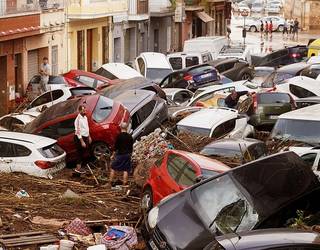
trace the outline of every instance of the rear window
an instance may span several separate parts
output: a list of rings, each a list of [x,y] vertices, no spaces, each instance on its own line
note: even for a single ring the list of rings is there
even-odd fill
[[[44,156],[46,158],[54,158],[59,156],[63,154],[64,152],[64,151],[61,147],[56,144],[53,144],[46,147],[39,149],[38,149],[42,156]]]
[[[100,68],[94,73],[102,76],[103,76],[111,80],[119,79],[117,77],[110,72],[101,67],[102,68]]]
[[[284,103],[290,103],[290,98],[288,94],[282,93],[264,93],[262,94],[258,94],[257,96],[257,100],[259,104],[267,104]]]
[[[173,57],[169,58],[169,61],[173,69],[176,70],[182,69],[182,58],[180,57]]]
[[[312,92],[302,87],[296,85],[290,84],[289,87],[291,93],[299,98],[303,98],[316,96],[317,95]]]
[[[59,76],[49,76],[49,82],[47,83],[52,84],[66,84],[64,78],[65,77]]]
[[[203,73],[207,71],[215,70],[214,67],[210,66],[211,65],[207,65],[205,66],[197,67],[193,69],[192,68],[189,72],[190,74],[194,74],[194,75]]]
[[[113,106],[113,101],[110,99],[103,96],[100,96],[96,106],[92,115],[93,120],[98,123],[104,121],[110,114],[112,110]]]
[[[194,57],[187,57],[185,58],[186,62],[186,67],[190,67],[196,65],[200,64],[199,63],[199,58],[196,56],[192,56]]]
[[[96,93],[96,91],[92,89],[88,88],[73,88],[75,89],[71,89],[72,96],[76,96],[91,95]]]
[[[187,126],[178,125],[178,130],[186,132],[192,132],[192,133],[201,135],[209,137],[210,135],[211,130],[207,128],[201,128],[197,127]]]
[[[283,72],[277,72],[274,76],[273,82],[278,83],[284,82],[283,81],[294,77],[295,75],[289,73]]]

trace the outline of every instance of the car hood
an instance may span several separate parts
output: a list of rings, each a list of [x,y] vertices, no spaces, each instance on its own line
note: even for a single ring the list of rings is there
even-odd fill
[[[288,73],[295,74],[300,71],[309,66],[306,62],[299,62],[297,63],[296,63],[284,66],[278,69],[277,72],[282,73]]]

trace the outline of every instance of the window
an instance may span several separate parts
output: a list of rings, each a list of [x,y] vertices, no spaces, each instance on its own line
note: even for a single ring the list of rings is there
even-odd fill
[[[132,130],[134,131],[141,123],[140,119],[137,113],[136,113],[134,114],[133,114],[131,119],[132,121]]]
[[[56,144],[52,144],[52,145],[47,146],[41,149],[39,149],[39,152],[46,158],[54,158],[59,156],[63,154],[64,152],[64,151],[61,147]]]
[[[156,105],[156,101],[154,100],[152,100],[149,102],[141,108],[138,112],[139,116],[141,120],[142,121],[143,121],[149,117],[154,109],[155,105]]]
[[[315,153],[307,153],[309,154],[302,155],[301,158],[307,165],[312,167],[314,164],[317,154]]]
[[[251,154],[250,155],[251,160],[257,159],[263,156],[266,156],[268,152],[268,151],[265,144],[263,143],[259,143],[255,144],[249,147],[247,151]]]
[[[87,86],[94,88],[96,87],[95,79],[87,76],[85,76],[81,75],[83,76],[79,76],[75,79],[81,83],[85,84]]]
[[[72,96],[78,96],[91,95],[96,93],[96,91],[95,90],[84,87],[85,88],[77,88],[71,89]]]
[[[144,71],[146,71],[145,66],[145,64],[142,58],[138,58],[137,60],[139,68],[140,71],[142,75],[145,75],[146,72]]]
[[[0,157],[25,157],[30,155],[31,153],[31,151],[27,148],[21,145],[5,142],[0,142]]]
[[[291,93],[299,98],[312,97],[317,95],[312,92],[306,89],[296,85],[290,84],[289,87]]]
[[[235,62],[228,62],[230,63],[225,63],[224,67],[226,72],[228,70],[229,70],[233,68],[235,64]]]
[[[49,137],[54,139],[58,139],[58,138],[69,134],[74,132],[75,128],[74,129],[74,124],[75,118],[70,119],[66,120],[65,120],[52,125],[45,128],[40,132],[41,135]]]
[[[93,120],[98,123],[101,122],[107,118],[110,114],[112,110],[113,106],[113,101],[110,99],[103,96],[100,96],[96,106],[93,112],[92,117]]]
[[[209,53],[207,54],[202,55],[202,63],[206,63],[213,60],[212,57],[213,56]]]
[[[169,61],[173,69],[174,70],[178,70],[183,68],[182,62],[182,58],[180,57],[173,57],[169,58]]]
[[[13,146],[13,151],[16,157],[25,157],[30,155],[31,153],[31,151],[27,148],[21,145],[16,144],[12,144]]]
[[[178,104],[181,104],[189,100],[192,96],[193,95],[188,92],[187,92],[182,91],[178,93],[174,96],[174,100],[173,101]]]
[[[95,73],[102,76],[107,78],[111,80],[119,79],[117,77],[110,72],[105,69],[102,67],[98,69]]]
[[[267,104],[284,103],[290,103],[290,97],[288,94],[284,93],[262,93],[264,94],[259,94],[257,95],[257,99],[259,104]]]
[[[190,67],[196,65],[200,64],[199,63],[199,58],[196,56],[192,57],[187,57],[185,58],[186,62],[186,67]]]
[[[180,177],[178,181],[178,185],[179,184],[183,186],[187,186],[187,187],[192,185],[196,183],[196,179],[197,179],[196,173],[192,166],[186,161],[186,162]]]
[[[235,128],[236,120],[237,119],[234,119],[227,121],[221,124],[215,128],[212,134],[212,137],[215,138],[219,138],[229,133]]]
[[[32,108],[52,102],[58,99],[63,96],[63,91],[61,90],[55,90],[45,93],[37,98],[30,104],[30,108]]]

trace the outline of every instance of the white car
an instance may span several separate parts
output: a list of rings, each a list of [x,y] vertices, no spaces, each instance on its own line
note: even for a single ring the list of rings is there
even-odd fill
[[[255,20],[247,21],[245,26],[246,30],[250,31],[251,32],[255,32],[260,31],[261,21],[263,22],[264,28],[265,30],[265,24],[266,20],[269,24],[271,20],[272,21],[273,27],[273,31],[277,31],[282,32],[283,30],[285,21],[284,18],[276,16],[268,16]]]
[[[244,138],[254,134],[254,130],[253,126],[248,124],[249,117],[243,115],[239,115],[237,110],[226,108],[210,108],[208,109],[203,109],[188,116],[177,123],[177,127],[179,131],[192,132],[204,136],[218,139],[226,137],[229,138]]]
[[[222,48],[218,55],[217,59],[235,58],[247,61],[250,65],[251,63],[251,49],[249,46],[245,46],[240,44],[238,45],[227,45]]]
[[[320,178],[320,147],[290,147],[289,150],[294,152],[301,157],[302,160],[306,162],[310,167],[312,167],[313,172]]]
[[[171,65],[168,60],[168,59],[165,55],[161,53],[151,52],[144,52],[139,55],[135,60],[135,66],[139,73],[140,72],[146,78],[156,82],[156,83],[160,83],[164,77],[168,75],[173,72],[172,66]]]
[[[229,94],[232,90],[241,91],[255,92],[259,91],[257,85],[247,80],[241,80],[243,81],[238,81],[236,82],[219,85],[214,85],[202,88],[200,88],[195,92],[193,96],[189,101],[187,105],[188,106],[195,106],[197,102],[199,102],[207,100],[211,98],[216,94]]]
[[[168,100],[170,106],[171,105],[180,105],[186,103],[190,100],[194,93],[187,89],[177,88],[163,88],[162,90],[165,92],[167,100]]]
[[[142,76],[138,71],[123,63],[108,63],[103,65],[94,73],[103,76],[111,80],[120,79],[124,80],[136,77],[140,77]]]
[[[49,80],[47,86],[48,89],[46,90],[54,90],[66,87],[68,86],[67,82],[63,76],[49,76]],[[36,75],[32,77],[28,84],[27,91],[30,94],[35,95],[37,95],[42,92],[40,84],[41,78],[41,76],[40,75]]]
[[[278,5],[268,4],[265,8],[265,12],[268,13],[272,13],[279,14],[281,10],[280,6]]]
[[[255,2],[257,3],[253,3],[251,8],[251,12],[261,13],[264,9],[263,3],[259,2]]]
[[[53,105],[57,103],[62,102],[75,97],[95,94],[96,92],[93,88],[89,87],[64,87],[64,88],[48,91],[42,94],[33,100],[27,107],[24,111],[25,112],[40,112],[45,108],[51,107]]]
[[[40,113],[41,112],[33,111],[35,112],[31,112],[25,111],[27,112],[19,113],[12,113],[1,117],[0,120],[0,125],[3,129],[11,131],[22,131],[24,126],[34,120]]]
[[[289,93],[293,98],[294,99],[310,97],[316,96],[320,96],[320,81],[304,76],[298,76],[291,78],[284,81],[280,84],[276,85],[276,90],[280,92],[282,92]]]
[[[64,168],[66,164],[65,159],[66,153],[56,144],[56,140],[40,136],[29,134],[14,132],[0,131],[0,171],[9,173],[12,172],[19,172],[34,176],[46,178],[51,178],[57,172]]]
[[[213,61],[213,58],[211,52],[207,51],[202,51],[204,52],[178,52],[166,55],[174,71],[175,70],[178,70],[197,65],[207,63]]]

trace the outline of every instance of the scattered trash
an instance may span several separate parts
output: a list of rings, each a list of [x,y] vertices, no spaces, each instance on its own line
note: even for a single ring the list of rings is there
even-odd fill
[[[76,194],[76,193],[69,189],[67,189],[63,195],[60,197],[65,198],[72,198],[74,199],[81,198],[80,195]]]
[[[111,187],[111,190],[118,191],[122,191],[122,186],[121,185],[117,185],[113,187]]]
[[[58,227],[62,228],[61,227],[65,224],[69,221],[54,219],[47,219],[40,216],[36,216],[31,219],[31,221],[32,223],[38,225],[48,225]]]
[[[59,250],[72,250],[74,245],[74,242],[69,240],[60,240],[60,245]]]
[[[59,245],[50,245],[46,246],[42,246],[41,245],[40,250],[59,250]]]
[[[131,227],[123,226],[111,226],[113,227],[109,227],[107,232],[103,237],[102,239],[102,243],[108,248],[106,249],[111,249],[128,250],[138,243],[137,239],[137,235],[135,229]]]
[[[91,231],[86,225],[83,221],[78,218],[74,219],[66,228],[67,233],[69,234],[71,234],[69,233],[79,235],[86,236],[90,235],[92,233]]]
[[[87,248],[87,250],[106,250],[106,246],[101,244],[93,246]]]
[[[19,198],[27,198],[31,196],[24,190],[22,188],[21,190],[17,192],[15,196]]]
[[[18,219],[22,219],[23,217],[21,215],[17,214],[13,214],[13,218],[14,217]]]
[[[0,227],[4,226],[3,225],[3,223],[1,217],[0,218]]]

